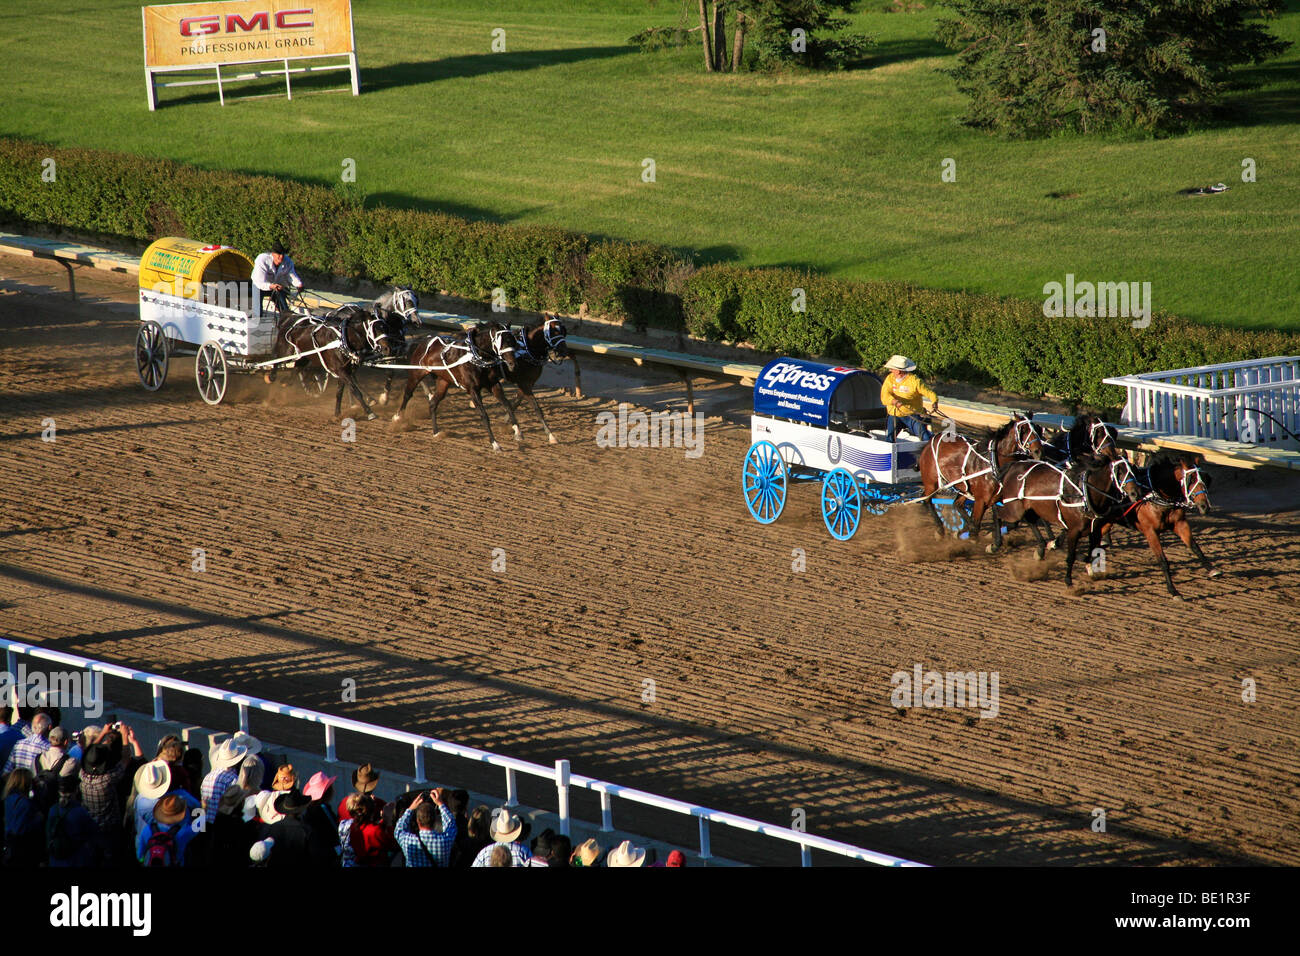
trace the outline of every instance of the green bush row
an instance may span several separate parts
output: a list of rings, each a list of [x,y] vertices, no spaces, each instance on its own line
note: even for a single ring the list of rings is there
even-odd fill
[[[892,353],[908,354],[929,375],[996,387],[1023,395],[1048,395],[1099,408],[1121,407],[1126,397],[1122,388],[1102,384],[1105,377],[1236,361],[1272,355],[1300,354],[1300,335],[1284,332],[1259,332],[1204,326],[1161,313],[1152,314],[1149,327],[1136,330],[1127,318],[1047,318],[1037,302],[920,288],[905,283],[844,281],[793,270],[708,266],[693,273],[684,294],[684,312],[690,334],[703,339],[746,342],[763,351],[802,356],[829,356],[864,368],[879,369]],[[802,290],[802,303],[795,298],[795,290]]]
[[[501,287],[510,306],[574,313],[585,303],[590,313],[637,326],[681,330],[703,339],[747,343],[762,351],[799,356],[820,356],[875,369],[896,351],[913,357],[927,374],[1101,407],[1121,405],[1123,390],[1101,384],[1102,377],[1300,352],[1300,334],[1219,329],[1156,313],[1146,329],[1133,329],[1128,319],[1044,318],[1041,303],[916,287],[905,283],[847,281],[787,269],[753,269],[721,265],[698,269],[670,248],[649,244],[602,241],[546,226],[504,226],[436,213],[365,206],[356,193],[271,178],[199,169],[167,161],[0,139],[0,217],[145,242],[169,234],[227,243],[252,254],[280,237],[305,271],[403,284],[484,301]],[[54,183],[41,180],[46,159],[54,159]]]

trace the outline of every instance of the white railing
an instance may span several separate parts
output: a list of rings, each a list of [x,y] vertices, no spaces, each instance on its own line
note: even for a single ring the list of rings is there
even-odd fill
[[[1200,367],[1107,378],[1103,382],[1127,388],[1127,402],[1121,421],[1125,425],[1170,435],[1186,435],[1300,450],[1300,356],[1286,356]]]
[[[103,675],[147,684],[152,688],[153,720],[165,721],[163,694],[164,689],[232,704],[238,708],[238,730],[248,733],[250,708],[322,725],[324,732],[325,760],[336,761],[336,731],[343,730],[412,746],[415,784],[425,784],[424,757],[426,750],[501,768],[505,772],[506,804],[511,807],[518,804],[518,773],[554,780],[562,835],[571,836],[570,789],[577,788],[601,794],[601,832],[613,832],[613,798],[698,818],[700,858],[710,859],[710,824],[717,824],[799,845],[802,866],[811,866],[812,849],[883,866],[917,867],[921,864],[822,837],[571,773],[568,760],[558,760],[550,767],[432,738],[184,681],[2,638],[0,644],[6,649],[7,672],[17,674],[16,656],[23,655],[75,667],[99,675],[95,697],[102,703]]]

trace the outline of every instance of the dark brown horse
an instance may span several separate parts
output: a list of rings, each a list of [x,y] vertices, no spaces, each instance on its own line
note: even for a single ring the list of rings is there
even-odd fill
[[[452,385],[467,391],[472,406],[479,410],[493,450],[501,450],[492,432],[490,420],[482,399],[482,392],[487,387],[506,408],[517,441],[520,437],[520,431],[512,408],[506,399],[499,378],[493,380],[490,373],[501,363],[509,370],[516,368],[514,336],[498,322],[479,323],[471,330],[453,335],[431,336],[412,345],[408,363],[419,367],[409,371],[401,405],[392,420],[399,421],[416,386],[431,374],[437,379],[429,399],[430,416],[435,438],[441,434],[436,425],[436,409]]]
[[[1021,460],[1013,462],[1004,469],[998,496],[998,512],[1009,525],[1023,520],[1030,526],[1036,540],[1036,557],[1041,561],[1048,545],[1039,525],[1063,527],[1067,550],[1065,580],[1067,587],[1072,586],[1072,573],[1079,539],[1085,531],[1096,533],[1099,527],[1099,518],[1110,513],[1119,500],[1126,496],[1131,503],[1139,500],[1139,488],[1132,468],[1124,458],[1112,460],[1094,455],[1082,455],[1065,467],[1041,461]]]
[[[1099,415],[1088,413],[1076,417],[1071,428],[1063,431],[1044,446],[1044,458],[1055,463],[1067,462],[1085,454],[1095,454],[1113,461],[1122,456],[1118,446],[1118,433],[1115,426],[1104,421]]]
[[[488,371],[488,383],[493,384],[503,380],[516,384],[521,394],[511,405],[516,409],[526,397],[530,399],[551,443],[555,444],[557,440],[549,427],[533,389],[548,360],[557,363],[571,356],[566,344],[567,331],[563,323],[555,316],[547,316],[540,322],[527,324],[519,330],[511,330],[516,346],[515,357],[516,363],[513,369],[498,366]],[[575,379],[577,374],[575,361]]]
[[[366,359],[402,354],[406,347],[400,325],[394,331],[392,324],[360,306],[347,305],[323,317],[307,314],[289,316],[281,321],[275,340],[273,358],[279,358],[306,353],[294,366],[305,389],[305,374],[309,368],[317,368],[338,381],[334,414],[336,418],[341,414],[341,401],[345,387],[350,389],[370,420],[377,418],[354,378],[357,370]],[[276,377],[273,369],[266,378],[270,382]]]
[[[1137,503],[1112,509],[1093,527],[1090,538],[1090,552],[1097,547],[1098,540],[1114,523],[1139,530],[1160,562],[1168,592],[1175,598],[1182,599],[1172,581],[1171,571],[1160,540],[1160,532],[1172,530],[1184,542],[1203,565],[1210,578],[1221,574],[1206,557],[1192,536],[1191,528],[1186,516],[1188,507],[1195,507],[1200,515],[1209,513],[1208,477],[1200,471],[1201,461],[1193,455],[1178,454],[1157,458],[1150,467],[1134,470],[1143,494]]]
[[[985,511],[995,504],[1001,472],[1004,466],[1022,455],[1038,460],[1042,453],[1042,440],[1036,425],[1026,416],[1017,413],[986,442],[976,443],[962,436],[947,438],[942,435],[934,436],[920,456],[919,467],[926,497],[948,491],[956,496],[955,507],[963,507],[965,499],[971,500],[972,541],[977,535]],[[987,548],[991,554],[1001,547],[1001,523],[994,509],[993,518],[993,543]],[[940,534],[944,534],[944,527],[935,509],[926,506]]]

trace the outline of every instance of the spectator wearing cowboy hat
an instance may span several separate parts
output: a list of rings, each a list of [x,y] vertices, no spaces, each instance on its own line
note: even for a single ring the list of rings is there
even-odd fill
[[[588,839],[578,846],[571,854],[569,863],[572,868],[591,868],[596,866],[602,849],[595,839]]]
[[[893,355],[884,366],[889,371],[881,385],[881,400],[887,412],[886,441],[894,442],[899,420],[918,440],[927,441],[932,437],[929,429],[919,416],[924,409],[924,402],[928,399],[931,404],[931,413],[937,409],[937,395],[923,383],[915,373],[917,365],[905,356]]]
[[[453,815],[446,803],[444,789],[438,788],[429,792],[429,802],[425,802],[425,793],[420,793],[396,822],[394,836],[401,848],[407,867],[448,867],[457,833],[457,825]],[[434,828],[440,819],[441,829]]]
[[[199,807],[201,803],[187,791],[177,785],[173,766],[166,760],[160,758],[139,767],[134,776],[133,792],[128,804],[130,835],[134,838],[143,828],[158,801],[169,794],[178,794],[186,805],[187,811]]]
[[[210,755],[212,770],[203,779],[201,787],[202,804],[205,814],[206,823],[211,824],[215,820],[222,797],[227,789],[233,786],[238,787],[240,766],[248,755],[247,747],[236,743],[233,738],[227,738]]]
[[[241,731],[234,734],[232,738],[235,743],[246,747],[250,756],[255,757],[263,766],[263,775],[258,785],[259,787],[267,781],[273,780],[278,768],[267,753],[263,753],[263,744],[256,738]]]
[[[625,840],[608,853],[605,866],[611,868],[643,867],[646,857],[646,850],[642,848],[633,846],[630,841]]]
[[[303,788],[303,793],[313,802],[303,813],[303,820],[317,836],[337,852],[339,823],[332,802],[336,777],[329,776],[317,771]]]
[[[370,796],[376,805],[377,813],[381,811],[386,802],[372,794],[378,784],[380,775],[371,764],[367,763],[352,771],[351,778],[356,793]],[[350,797],[346,797],[339,803],[338,814],[340,820],[348,819],[348,805]]]
[[[254,263],[252,282],[264,295],[270,297],[277,311],[283,313],[288,311],[286,288],[290,285],[296,289],[301,289],[303,284],[296,271],[287,249],[276,239],[269,251],[258,255]]]
[[[158,800],[148,815],[136,841],[136,856],[141,864],[147,866],[185,866],[188,847],[197,833],[190,821],[190,810],[182,795],[185,791],[176,791]]]
[[[497,846],[504,846],[510,854],[513,866],[527,866],[532,854],[529,848],[518,841],[524,832],[524,821],[504,806],[493,811],[489,834]],[[491,854],[496,847],[490,845],[483,848],[475,858],[471,867],[485,867],[491,865]]]
[[[298,790],[288,790],[277,793],[274,798],[274,808],[281,818],[265,830],[265,837],[274,841],[268,868],[289,868],[328,867],[338,864],[331,843],[321,841],[312,830],[302,819],[302,814],[312,803],[311,799]]]
[[[106,865],[113,865],[123,851],[119,844],[123,834],[123,805],[118,786],[125,778],[133,758],[143,758],[143,753],[131,727],[119,722],[120,734],[112,724],[102,727],[97,740],[87,746],[82,762],[80,781],[82,804],[99,827],[98,837]],[[120,746],[120,756],[116,762],[113,758],[113,746]],[[124,737],[129,747],[121,746],[119,737]]]
[[[287,792],[301,793],[298,784],[296,772],[291,764],[286,763],[278,767],[272,783],[271,790],[278,793]]]

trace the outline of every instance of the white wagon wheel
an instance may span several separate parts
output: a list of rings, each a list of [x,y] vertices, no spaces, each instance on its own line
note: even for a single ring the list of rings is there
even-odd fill
[[[197,354],[195,366],[196,381],[200,395],[208,405],[217,405],[222,401],[226,392],[228,373],[226,358],[218,344],[212,342],[202,344]]]
[[[169,351],[166,336],[160,324],[147,319],[141,325],[137,333],[135,348],[135,357],[137,372],[143,387],[150,392],[158,391],[166,381],[169,361]]]

